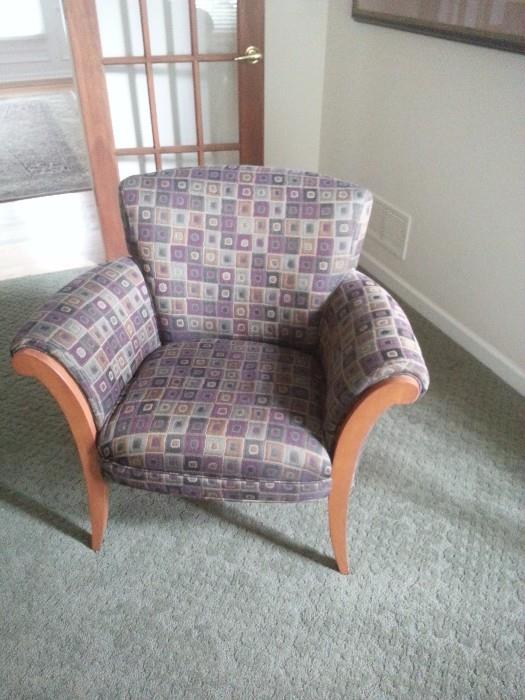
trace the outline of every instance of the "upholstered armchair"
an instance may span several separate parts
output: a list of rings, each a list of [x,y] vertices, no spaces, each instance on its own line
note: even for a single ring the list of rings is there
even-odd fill
[[[190,498],[293,503],[328,497],[330,535],[339,571],[348,573],[346,537],[347,503],[360,453],[374,421],[391,405],[414,402],[428,387],[428,372],[406,314],[386,291],[356,268],[372,204],[371,193],[350,183],[305,172],[250,166],[223,166],[173,170],[127,178],[119,187],[129,255],[86,272],[60,290],[20,329],[12,344],[13,366],[18,373],[38,378],[57,400],[68,421],[77,446],[86,482],[94,551],[100,549],[108,516],[107,479],[132,487]]]

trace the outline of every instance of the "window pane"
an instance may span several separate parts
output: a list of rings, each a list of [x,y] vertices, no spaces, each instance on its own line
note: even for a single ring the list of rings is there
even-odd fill
[[[237,0],[196,0],[196,6],[199,53],[234,53],[237,49]]]
[[[145,70],[144,66],[128,65],[124,66],[106,66],[106,79],[115,143],[116,148],[143,147],[152,146],[152,139],[151,126]]]
[[[204,161],[205,165],[239,165],[239,151],[216,151],[214,152],[204,152]]]
[[[39,35],[45,32],[42,14],[40,0],[18,0],[15,2],[9,2],[5,1],[0,4],[0,39],[9,39]]]
[[[187,63],[172,63],[168,64],[153,64],[153,71],[160,145],[164,146],[183,145],[195,145],[197,140],[196,133],[193,80],[191,64]]]
[[[103,56],[126,56],[143,55],[143,46],[140,22],[139,4],[137,0],[96,0],[97,15]]]
[[[148,19],[151,49],[153,55],[180,54],[191,54],[191,41],[188,0],[147,0]]]
[[[238,98],[237,65],[231,61],[227,62],[200,62],[201,95],[203,118],[204,143],[223,143],[238,142]]]
[[[117,161],[120,178],[123,179],[126,177],[138,174],[156,172],[154,155],[149,155],[137,156],[118,156]]]
[[[180,153],[178,154],[164,154],[161,156],[162,162],[162,169],[170,169],[184,167],[198,166],[198,158],[197,153]]]

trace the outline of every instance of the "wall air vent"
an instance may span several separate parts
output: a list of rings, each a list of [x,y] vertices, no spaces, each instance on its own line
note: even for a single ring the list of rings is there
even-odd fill
[[[376,241],[394,255],[403,261],[406,257],[409,235],[411,224],[411,216],[399,210],[395,207],[378,196],[374,194],[374,201],[367,235]]]

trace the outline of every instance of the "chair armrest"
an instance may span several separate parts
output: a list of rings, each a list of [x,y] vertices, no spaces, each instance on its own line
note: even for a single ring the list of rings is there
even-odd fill
[[[324,430],[329,448],[333,448],[339,428],[358,398],[368,389],[379,382],[395,375],[410,375],[418,381],[422,394],[427,390],[429,382],[428,371],[419,346],[407,317],[397,302],[377,283],[362,273],[354,271],[351,277],[342,282],[332,293],[323,307],[320,324],[320,343],[321,357],[326,377],[326,400],[324,416]]]
[[[92,410],[96,427],[100,429],[118,401],[127,384],[145,357],[160,345],[156,318],[142,272],[130,258],[121,258],[93,269],[76,278],[51,297],[19,330],[11,344],[11,355],[24,348],[33,348],[52,356],[68,371],[84,394]]]

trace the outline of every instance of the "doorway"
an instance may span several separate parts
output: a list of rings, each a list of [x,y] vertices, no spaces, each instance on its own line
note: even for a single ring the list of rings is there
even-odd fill
[[[0,279],[4,279],[90,265],[100,261],[104,258],[80,113],[72,76],[72,67],[60,0],[26,0],[22,3],[0,3],[0,172]]]
[[[107,259],[126,254],[118,200],[118,181],[129,174],[188,166],[263,162],[263,104],[264,0],[86,0],[80,3],[75,0],[63,0],[100,222]]]

